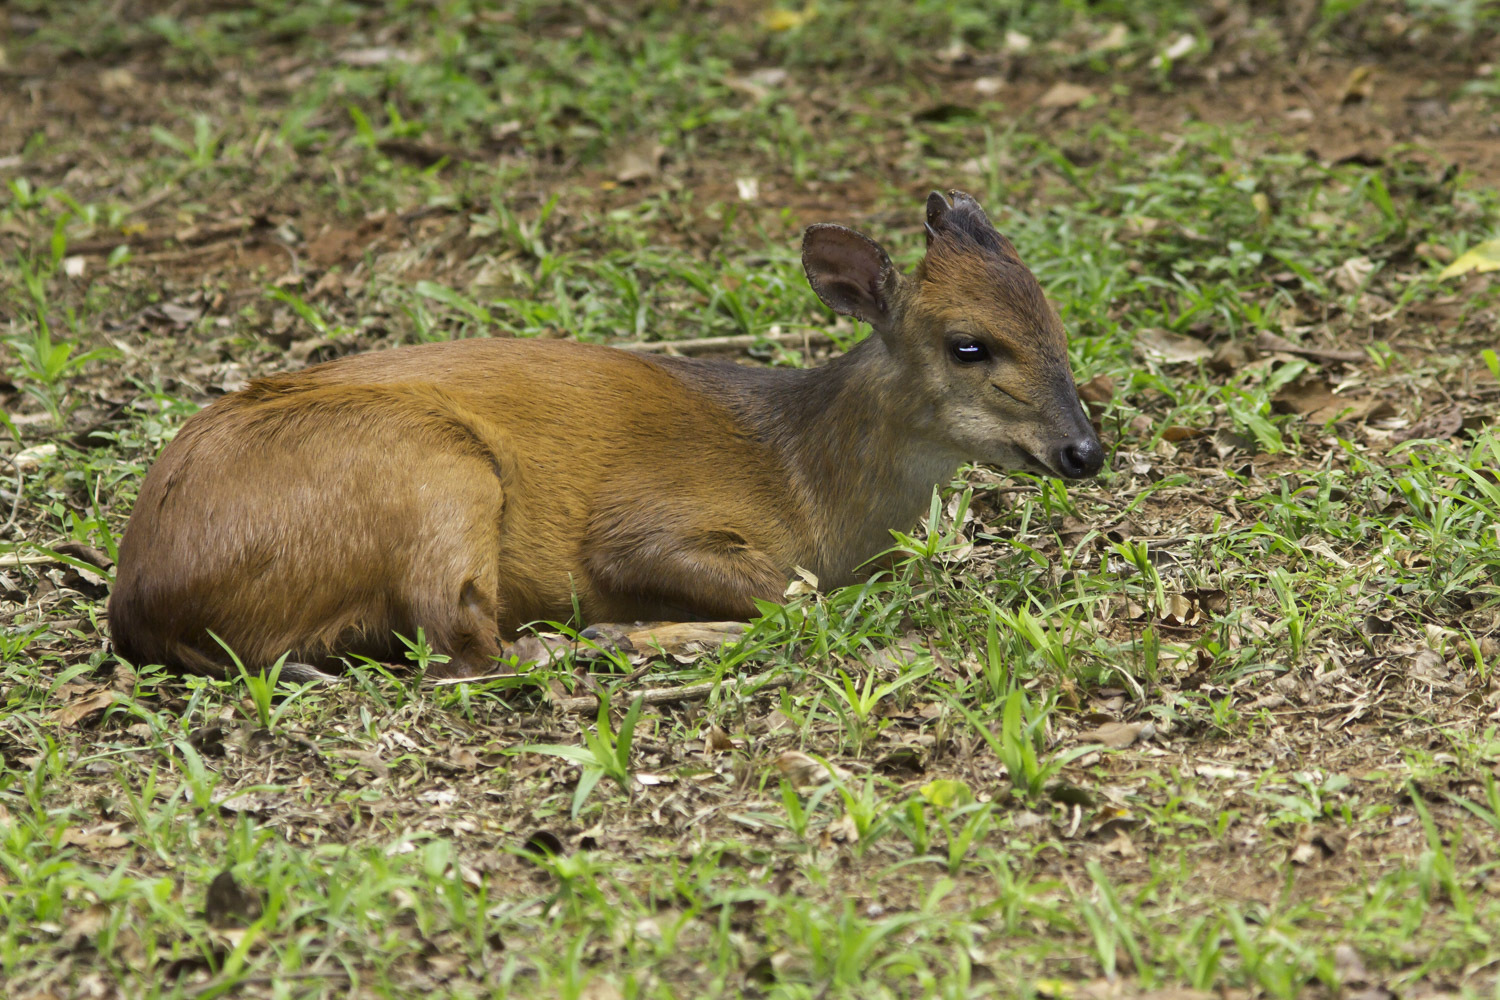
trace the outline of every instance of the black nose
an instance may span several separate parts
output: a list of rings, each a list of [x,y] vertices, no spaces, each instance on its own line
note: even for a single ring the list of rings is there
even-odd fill
[[[1093,476],[1099,472],[1103,465],[1104,455],[1102,447],[1098,439],[1091,435],[1083,440],[1062,445],[1055,454],[1055,467],[1068,479],[1081,479]]]

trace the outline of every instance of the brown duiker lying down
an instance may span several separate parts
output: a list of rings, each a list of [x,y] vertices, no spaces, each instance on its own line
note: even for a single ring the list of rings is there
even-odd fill
[[[831,309],[871,324],[876,334],[822,368],[768,369],[635,353],[566,341],[468,340],[377,351],[255,381],[191,417],[148,473],[122,543],[109,613],[115,647],[125,659],[221,677],[232,662],[215,635],[250,668],[267,667],[280,658],[331,671],[350,653],[395,660],[421,627],[434,651],[451,659],[430,673],[462,677],[491,672],[502,641],[528,622],[571,620],[575,600],[586,622],[731,619],[752,616],[756,599],[779,600],[796,566],[811,570],[825,586],[844,584],[926,510],[932,489],[969,461],[1080,480],[1100,471],[1104,453],[1077,396],[1060,321],[1014,248],[969,195],[932,193],[926,205],[926,258],[907,276],[872,239],[837,225],[813,225],[804,236],[802,259],[810,286]]]

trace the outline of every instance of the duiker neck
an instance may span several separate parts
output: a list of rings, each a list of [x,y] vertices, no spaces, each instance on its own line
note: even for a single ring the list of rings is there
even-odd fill
[[[872,335],[845,354],[818,368],[786,371],[764,381],[756,398],[744,400],[743,416],[785,463],[810,519],[815,549],[804,567],[815,572],[826,586],[849,582],[855,567],[891,546],[890,529],[909,530],[928,508],[933,485],[951,478],[963,458],[941,444],[932,433],[936,401],[925,398],[916,377],[899,363],[878,335]]]

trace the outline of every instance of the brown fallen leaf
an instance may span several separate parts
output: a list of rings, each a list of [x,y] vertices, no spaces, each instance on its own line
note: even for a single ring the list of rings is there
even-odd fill
[[[1256,359],[1258,355],[1254,345],[1241,340],[1230,340],[1217,345],[1208,363],[1209,369],[1219,374],[1232,374],[1242,369]]]
[[[116,692],[111,689],[100,689],[79,698],[56,710],[52,714],[53,718],[63,726],[77,726],[86,718],[109,707],[117,698]]]
[[[1230,604],[1228,594],[1220,589],[1198,589],[1189,593],[1204,611],[1210,614],[1222,614],[1228,612]]]
[[[1184,626],[1195,624],[1199,617],[1198,613],[1191,598],[1181,593],[1170,593],[1165,595],[1164,604],[1160,611],[1160,619],[1163,624],[1170,626]]]
[[[1170,364],[1192,363],[1209,359],[1214,351],[1201,341],[1187,336],[1157,329],[1148,329],[1137,332],[1135,339],[1136,352],[1144,357]]]
[[[746,630],[746,624],[738,621],[720,622],[692,622],[657,625],[625,633],[626,638],[635,649],[645,653],[655,652],[681,658],[688,657],[695,658],[740,638]]]
[[[640,181],[650,180],[658,175],[665,148],[659,143],[652,142],[641,146],[626,149],[617,159],[615,165],[615,180],[622,184],[633,184]]]
[[[1080,988],[1070,985],[1068,989],[1041,995],[1070,1000],[1215,1000],[1221,994],[1177,986],[1171,986],[1148,990],[1132,989],[1133,983],[1120,977],[1101,979],[1084,984]],[[1238,1000],[1249,996],[1248,992],[1229,989],[1223,996],[1229,1000]],[[1120,955],[1126,954],[1121,948]]]
[[[1416,424],[1392,434],[1392,443],[1397,444],[1412,440],[1443,440],[1454,436],[1462,429],[1464,416],[1461,407],[1453,406],[1430,414]]]
[[[1333,422],[1359,422],[1393,413],[1393,408],[1386,400],[1373,396],[1348,396],[1335,394],[1327,383],[1317,380],[1301,379],[1282,388],[1272,400],[1273,411],[1280,413],[1294,413],[1304,417],[1311,423],[1323,425]]]
[[[111,685],[112,689],[124,695],[128,696],[134,693],[137,682],[137,674],[122,662],[116,664],[111,677]]]
[[[1334,857],[1343,850],[1346,841],[1344,837],[1332,831],[1325,831],[1308,828],[1302,831],[1299,841],[1290,854],[1290,860],[1293,864],[1304,866]]]
[[[1347,259],[1329,271],[1329,276],[1339,289],[1347,293],[1355,293],[1365,288],[1377,265],[1371,258],[1365,255],[1357,255]]]
[[[1350,363],[1356,363],[1369,360],[1364,352],[1327,349],[1295,344],[1283,337],[1269,331],[1262,331],[1257,337],[1256,346],[1260,351],[1268,353],[1282,352],[1319,361]]]
[[[925,773],[927,764],[927,750],[922,746],[902,745],[895,747],[876,761],[874,767],[881,773],[898,775],[908,778],[915,778]]]
[[[450,746],[448,755],[449,761],[453,766],[465,771],[477,769],[480,762],[478,756],[466,746],[455,744]]]
[[[1077,735],[1081,743],[1099,743],[1114,749],[1124,749],[1143,737],[1148,739],[1155,734],[1155,727],[1151,722],[1137,723],[1110,722],[1089,730],[1082,731]]]
[[[230,871],[226,870],[215,877],[208,888],[205,903],[205,918],[210,927],[221,928],[244,927],[255,920],[261,913],[261,903],[257,894],[241,886]]]
[[[112,67],[100,71],[97,76],[97,82],[100,89],[109,92],[129,92],[140,88],[140,81],[130,69],[122,67]]]
[[[549,664],[560,658],[564,652],[572,648],[572,643],[563,637],[547,634],[540,635],[531,634],[522,636],[513,643],[508,644],[503,647],[502,655],[507,658],[515,656],[515,664],[517,668],[531,664]]]
[[[1114,838],[1104,849],[1106,853],[1114,854],[1123,859],[1130,859],[1136,857],[1138,853],[1131,839],[1125,829],[1121,827],[1113,828]]]
[[[1320,859],[1321,853],[1318,848],[1306,841],[1297,844],[1291,852],[1289,860],[1294,864],[1300,866],[1307,866]]]
[[[850,772],[831,763],[825,764],[805,753],[798,751],[787,751],[778,756],[774,762],[775,766],[793,785],[800,786],[821,783],[831,776],[843,781],[850,776]]]
[[[89,831],[73,828],[64,831],[62,840],[65,845],[83,847],[87,849],[115,849],[126,846],[130,843],[129,838],[117,833],[104,831],[116,829],[113,824],[99,830]]]
[[[1089,88],[1065,81],[1060,81],[1044,92],[1038,100],[1038,107],[1045,109],[1061,109],[1074,107],[1093,97],[1095,93]]]
[[[107,570],[113,567],[114,563],[108,554],[97,548],[78,541],[65,541],[53,547],[53,551],[76,558],[100,569]]]
[[[1114,381],[1106,375],[1098,375],[1076,387],[1080,400],[1087,404],[1097,405],[1101,407],[1111,401],[1114,395],[1115,389]]]
[[[108,924],[114,907],[103,903],[94,903],[74,917],[60,938],[58,944],[64,951],[73,951],[86,941],[91,944],[100,931]]]
[[[1255,451],[1254,441],[1250,438],[1235,432],[1227,428],[1219,428],[1213,435],[1212,446],[1215,453],[1222,461],[1237,453],[1251,453]]]
[[[823,830],[821,841],[821,846],[826,849],[833,844],[853,844],[859,840],[858,827],[850,815],[846,814],[837,820],[829,823]]]
[[[25,472],[33,471],[40,467],[44,461],[55,456],[58,451],[58,446],[54,443],[46,443],[21,450],[11,457],[11,463],[16,471]]]
[[[1284,414],[1296,414],[1306,416],[1331,406],[1337,401],[1328,384],[1320,379],[1304,379],[1297,380],[1282,387],[1272,399],[1272,412]]]
[[[1366,64],[1357,66],[1349,72],[1340,90],[1338,104],[1345,105],[1369,100],[1373,96],[1375,79],[1375,65]]]

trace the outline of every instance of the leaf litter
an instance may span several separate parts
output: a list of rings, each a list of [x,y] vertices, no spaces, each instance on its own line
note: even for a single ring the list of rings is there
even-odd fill
[[[1412,373],[1380,371],[1364,347],[1380,338],[1411,345],[1419,334],[1386,314],[1407,274],[1372,247],[1317,273],[1352,304],[1332,321],[1224,340],[1216,330],[1146,328],[1135,340],[1143,362],[1261,384],[1289,361],[1313,364],[1265,401],[1302,419],[1306,460],[1295,461],[1223,409],[1182,407],[1125,377],[1086,382],[1083,400],[1119,448],[1108,489],[1080,488],[1077,514],[1037,506],[1035,492],[978,472],[960,573],[992,596],[1014,575],[1033,572],[1036,592],[1059,593],[1085,572],[1143,584],[1100,603],[1086,627],[1048,622],[1035,638],[1099,670],[1113,659],[1155,664],[1150,685],[1064,674],[1030,689],[1070,701],[1036,737],[1045,754],[1074,743],[1104,747],[1063,769],[1059,797],[1023,804],[987,745],[961,726],[941,698],[885,695],[866,714],[804,711],[827,692],[811,674],[889,677],[929,660],[946,683],[973,682],[988,667],[980,635],[937,636],[928,609],[945,594],[912,594],[904,620],[871,649],[815,651],[804,641],[758,686],[681,676],[744,647],[745,636],[601,635],[592,661],[577,640],[545,633],[514,652],[516,663],[568,667],[549,694],[499,687],[462,705],[391,686],[322,692],[317,726],[262,729],[232,702],[185,740],[213,771],[212,814],[258,824],[287,846],[381,844],[469,885],[488,879],[490,899],[531,900],[541,884],[565,913],[567,881],[537,863],[595,855],[637,877],[660,857],[696,858],[721,841],[723,870],[752,870],[773,899],[868,897],[854,913],[920,914],[923,896],[908,884],[871,875],[913,860],[907,842],[860,824],[858,790],[876,772],[890,801],[920,800],[946,848],[961,837],[960,821],[989,807],[982,842],[1002,869],[1065,887],[1030,902],[1056,908],[1074,892],[1103,901],[1077,874],[1097,862],[1108,884],[1132,891],[1153,884],[1152,861],[1188,838],[1193,868],[1223,899],[1273,909],[1283,899],[1324,901],[1436,853],[1398,776],[1420,771],[1422,797],[1463,859],[1493,851],[1456,799],[1479,802],[1480,773],[1500,765],[1481,737],[1500,704],[1463,640],[1494,663],[1496,620],[1479,579],[1450,595],[1401,590],[1365,544],[1319,534],[1365,508],[1403,513],[1426,502],[1391,483],[1383,498],[1347,484],[1360,473],[1319,436],[1325,424],[1359,450],[1452,438],[1494,421],[1496,394],[1424,362],[1452,357],[1476,371],[1459,301],[1415,302],[1445,326]],[[231,205],[235,192],[194,209],[178,180],[124,230],[73,243],[63,275],[88,281],[119,245],[136,255],[137,282],[161,297],[116,311],[108,335],[130,347],[120,369],[87,376],[70,433],[93,411],[109,434],[130,433],[160,405],[136,388],[158,372],[171,393],[201,401],[261,371],[389,344],[411,333],[381,295],[423,279],[462,289],[486,265],[501,274],[511,260],[483,261],[486,223],[439,202],[349,219],[323,205]],[[147,846],[137,817],[120,805],[136,776],[108,761],[155,761],[157,735],[133,713],[198,711],[183,683],[82,670],[60,685],[6,678],[12,694],[36,699],[68,753],[112,755],[83,765],[63,794],[109,818],[68,827],[62,841],[103,872],[123,862],[134,878],[162,878],[227,935],[254,921],[253,864],[192,881]],[[1257,72],[1177,78],[1188,97],[1010,77],[988,64],[937,83],[951,104],[1000,96],[1049,111],[1041,124],[1072,144],[1071,122],[1123,111],[1146,128],[1192,114],[1239,121]],[[589,220],[667,188],[768,204],[801,187],[772,157],[691,172],[647,135],[631,137],[600,162],[599,194],[579,198],[551,237],[590,251]],[[109,661],[85,611],[102,600],[105,576],[52,562],[16,564],[12,625],[38,634],[28,653],[58,673]],[[1212,554],[1211,538],[1254,532],[1335,577],[1341,559],[1369,581],[1293,655],[1265,656],[1265,637],[1287,633],[1293,622],[1267,583]],[[579,743],[610,686],[610,726],[632,697],[656,691],[631,754],[632,787],[586,824],[566,817],[581,769],[508,752],[524,742]],[[1041,994],[1058,996],[1198,996],[1201,990],[1138,988],[1122,947],[1107,956],[1021,966]],[[1346,115],[1379,114],[1389,92],[1395,129],[1409,112],[1402,72],[1329,62],[1310,66],[1308,86]],[[758,903],[742,927],[746,981],[812,978],[815,955],[769,930],[778,903]],[[1380,953],[1358,940],[1331,953],[1344,986],[1381,990],[1421,964],[1420,957]],[[440,933],[398,973],[412,984],[465,978],[462,945]],[[411,65],[407,44],[370,33],[331,49],[348,68]],[[884,212],[887,203],[853,184],[808,192],[816,216]],[[55,945],[70,953],[101,934],[109,908],[82,897]],[[798,93],[800,81],[780,66],[735,70],[748,100]],[[73,448],[61,437],[14,455],[27,473],[63,477]],[[40,767],[48,751],[33,731],[6,725],[0,742],[8,767]],[[1124,238],[1209,242],[1201,227],[1138,214]],[[783,777],[816,816],[794,850],[777,790]],[[107,88],[130,94],[161,85],[156,66],[110,67]],[[1478,243],[1439,275],[1484,283],[1489,251]],[[1020,936],[992,928],[979,917],[991,966],[1015,973],[1006,950]],[[593,996],[618,995],[611,951],[590,952]],[[1493,981],[1481,970],[1433,974],[1404,994]],[[1088,33],[1078,50],[1120,52],[1130,39],[1117,23]],[[787,10],[766,28],[786,36],[824,20],[813,8]],[[957,895],[993,893],[994,876],[958,868]],[[1350,147],[1371,142],[1353,118],[1320,125]],[[264,286],[293,290],[317,311],[320,329],[289,301],[264,298]],[[1163,62],[1192,61],[1195,40],[1186,34],[1159,47]],[[666,907],[622,932],[648,939],[673,920]],[[170,967],[178,981],[209,982],[209,963],[193,959]],[[1316,479],[1313,458],[1342,473],[1342,501]],[[788,596],[816,607],[826,597],[807,574]],[[396,159],[426,158],[442,144],[386,145]],[[30,538],[54,542],[44,517],[28,509],[23,526]],[[1298,505],[1345,504],[1337,519],[1318,523]],[[1015,57],[1043,44],[1012,30],[1002,46]],[[694,969],[661,960],[666,982],[696,983]],[[123,940],[122,961],[146,968],[145,944]],[[93,114],[77,120],[101,140],[119,129]],[[245,348],[251,322],[282,355]],[[1430,554],[1402,551],[1412,570],[1436,574]],[[128,163],[99,182],[140,187]],[[1183,832],[1232,816],[1218,837]],[[906,124],[882,154],[899,166]],[[848,735],[861,724],[878,731],[856,750]],[[1364,810],[1345,839],[1339,809]],[[1332,114],[1311,101],[1276,113]],[[106,573],[106,561],[74,549],[72,557]],[[536,186],[565,183],[542,163]],[[61,182],[65,165],[43,165],[41,175]],[[173,782],[188,756],[171,749]],[[675,226],[659,225],[663,244],[682,236]],[[456,857],[426,852],[445,837]],[[1117,974],[1090,979],[1107,957]],[[1473,169],[1494,172],[1480,149]],[[1383,147],[1364,158],[1397,162]],[[107,418],[126,399],[132,416]],[[812,845],[820,868],[801,867]],[[1434,637],[1421,624],[1454,625]]]

